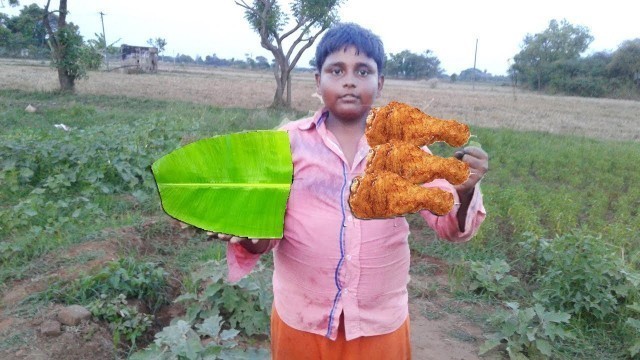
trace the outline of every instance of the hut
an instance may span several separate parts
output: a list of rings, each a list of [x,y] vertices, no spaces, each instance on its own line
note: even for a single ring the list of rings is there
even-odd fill
[[[126,73],[153,73],[157,72],[158,53],[158,49],[154,47],[135,46],[123,44],[121,47],[121,69]]]

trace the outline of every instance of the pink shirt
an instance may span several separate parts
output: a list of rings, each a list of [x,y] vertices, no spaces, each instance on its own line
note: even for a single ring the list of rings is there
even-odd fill
[[[274,250],[274,269],[273,278],[274,306],[284,322],[293,328],[325,336],[335,341],[340,314],[344,313],[346,339],[384,334],[396,330],[408,317],[408,291],[410,252],[408,244],[409,226],[404,217],[389,219],[361,220],[353,217],[348,204],[349,188],[353,178],[363,173],[366,163],[365,159],[370,149],[364,136],[359,143],[353,165],[350,169],[336,139],[325,127],[323,108],[312,117],[289,123],[282,128],[289,132],[294,168],[294,176],[285,216],[283,240],[271,240],[270,248]],[[447,216],[437,217],[427,211],[421,212],[422,216],[437,233],[440,238],[455,242],[468,241],[475,233],[486,216],[480,191],[477,187],[468,210],[464,234],[459,231],[456,215],[458,204]],[[228,246],[227,256],[230,281],[236,281],[248,274],[258,261],[260,255],[250,254],[239,243]],[[443,180],[437,180],[425,186],[436,186],[453,192],[457,204],[458,198],[453,186]]]

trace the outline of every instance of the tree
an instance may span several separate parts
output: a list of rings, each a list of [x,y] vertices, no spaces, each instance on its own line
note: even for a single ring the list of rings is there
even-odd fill
[[[270,67],[270,63],[269,65],[268,59],[263,56],[257,56],[255,60],[255,66],[259,69],[269,69]]]
[[[19,5],[19,1],[17,0],[9,0],[8,2],[10,6],[15,6]],[[0,0],[0,4],[3,8],[4,6],[4,0]]]
[[[13,17],[9,17],[4,14],[0,14],[0,45],[6,53],[15,56],[21,53],[22,49],[28,49],[31,54],[39,54],[45,56],[49,56],[49,48],[47,42],[47,33],[43,22],[44,10],[34,3],[21,9],[19,15]],[[49,22],[57,23],[57,16],[54,14],[49,14]],[[53,25],[54,29],[58,25]]]
[[[581,53],[585,51],[593,40],[587,28],[582,26],[575,26],[563,19],[560,23],[556,20],[551,20],[547,29],[541,33],[533,35],[528,34],[524,39],[521,51],[514,58],[514,63],[510,71],[540,91],[550,81],[555,63],[579,59]]]
[[[158,37],[158,38],[153,39],[151,38],[147,40],[147,43],[151,46],[157,48],[158,52],[158,56],[159,55],[164,51],[167,44],[166,40],[163,38]]]
[[[67,24],[66,17],[68,13],[67,6],[67,0],[60,0],[59,4],[58,13],[57,30],[54,31],[53,26],[50,22],[50,11],[49,13],[50,0],[48,0],[44,8],[43,22],[47,32],[49,45],[51,49],[52,63],[57,69],[60,86],[60,90],[64,92],[73,92],[75,89],[75,80],[86,76],[86,70],[80,61],[82,51],[83,41],[77,27],[71,23]]]
[[[412,79],[425,78],[432,78],[440,76],[443,72],[440,66],[440,62],[438,58],[434,56],[431,50],[427,50],[422,54],[417,54],[413,53],[408,50],[405,50],[397,54],[390,54],[386,63],[386,72],[389,76]]]
[[[611,61],[607,67],[608,70],[612,76],[628,80],[634,82],[640,89],[640,38],[635,38],[637,39],[624,41],[617,50],[613,54]]]
[[[253,29],[260,35],[261,46],[273,54],[275,63],[274,74],[277,86],[271,107],[278,108],[291,106],[291,73],[305,50],[312,46],[316,39],[338,19],[337,10],[344,0],[293,0],[290,5],[290,15],[284,12],[276,0],[237,0],[236,4],[245,9],[245,18]],[[285,41],[291,44],[287,50],[285,47]],[[286,100],[284,95],[286,90]]]
[[[22,42],[20,46],[25,48],[30,46],[39,47],[46,47],[46,36],[47,36],[43,21],[44,10],[36,4],[32,4],[23,8],[18,16],[12,18],[7,21],[7,28],[15,34],[20,34]],[[49,20],[56,21],[55,14],[51,14],[55,17]]]

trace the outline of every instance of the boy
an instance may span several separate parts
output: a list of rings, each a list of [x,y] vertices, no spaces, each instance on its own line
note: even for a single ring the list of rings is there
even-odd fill
[[[361,220],[352,216],[348,203],[349,187],[353,178],[363,173],[369,148],[364,135],[366,119],[374,101],[382,91],[384,80],[382,73],[384,57],[383,44],[377,36],[355,24],[341,24],[327,31],[316,49],[316,85],[325,105],[314,116],[287,124],[282,129],[289,132],[294,168],[294,175],[284,223],[284,236],[281,240],[260,241],[217,234],[220,239],[230,241],[227,253],[230,280],[235,281],[248,273],[265,251],[274,250],[274,269],[273,282],[274,298],[271,333],[273,359],[407,359],[411,358],[407,288],[410,256],[408,242],[409,226],[404,218]],[[475,234],[485,215],[478,183],[488,168],[488,155],[479,148],[469,147],[455,154],[470,165],[472,175],[466,183],[454,187],[443,180],[437,180],[425,186],[438,186],[453,193],[457,204],[449,215],[438,217],[426,211],[420,213],[441,238],[458,242],[467,241]]]

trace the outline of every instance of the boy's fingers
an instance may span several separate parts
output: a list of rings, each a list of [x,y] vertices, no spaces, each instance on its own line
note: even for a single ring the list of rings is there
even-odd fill
[[[234,237],[231,235],[221,233],[217,233],[217,238],[224,241],[229,241]]]
[[[246,237],[242,237],[232,236],[229,242],[235,244],[235,243],[239,243],[243,241],[246,241],[251,240]],[[251,239],[252,244],[257,242],[257,239]]]
[[[227,234],[212,232],[207,232],[207,235],[212,237],[217,238],[223,241],[227,241],[233,244],[238,243],[242,241],[249,240],[248,238],[244,237],[239,237]],[[260,239],[250,239],[253,244],[256,244],[259,240]]]

